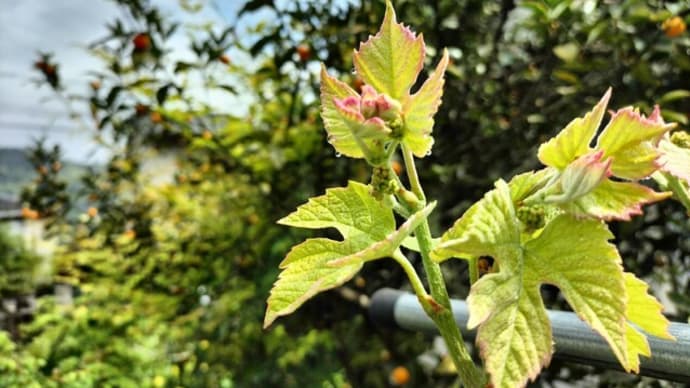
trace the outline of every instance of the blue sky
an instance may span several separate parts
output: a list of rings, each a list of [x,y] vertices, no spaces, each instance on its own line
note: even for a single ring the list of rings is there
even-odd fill
[[[80,127],[67,117],[65,106],[46,88],[37,88],[32,81],[37,75],[31,66],[37,58],[38,51],[48,51],[56,53],[56,59],[60,66],[60,73],[69,94],[83,94],[87,92],[89,78],[86,71],[99,67],[99,61],[87,55],[83,45],[106,35],[105,24],[122,13],[111,1],[103,0],[0,0],[0,84],[0,148],[25,147],[31,144],[35,138],[46,136],[49,142],[60,144],[67,159],[83,163],[104,161],[108,154],[96,146],[92,139],[93,132]],[[185,21],[215,21],[220,26],[224,26],[233,20],[243,1],[218,1],[218,7],[206,7],[203,12],[192,16],[181,12],[177,0],[152,0],[166,16]],[[188,50],[183,31],[171,42],[173,50],[183,57]]]

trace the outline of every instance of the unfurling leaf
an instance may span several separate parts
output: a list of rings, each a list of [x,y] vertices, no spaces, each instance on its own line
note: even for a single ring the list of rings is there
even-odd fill
[[[344,120],[340,111],[336,108],[335,99],[343,100],[349,97],[359,98],[358,92],[356,92],[345,83],[338,80],[328,74],[324,66],[322,64],[321,73],[321,116],[324,122],[325,128],[328,134],[328,141],[338,152],[344,155],[355,158],[362,158],[364,155],[357,142],[348,123]]]
[[[411,95],[411,87],[415,84],[423,66],[425,54],[425,46],[422,35],[418,36],[407,27],[396,21],[396,15],[391,3],[387,0],[385,16],[379,32],[360,45],[354,54],[354,69],[364,82],[360,95],[344,84],[329,76],[323,66],[321,74],[322,83],[321,90],[322,116],[329,135],[329,142],[342,154],[357,158],[365,157],[371,164],[378,165],[390,143],[397,147],[399,142],[408,147],[416,157],[424,157],[429,153],[434,141],[431,135],[434,123],[433,117],[441,103],[445,71],[448,65],[449,57],[446,50],[434,71],[415,94]]]
[[[408,94],[422,68],[425,54],[425,47],[422,35],[417,36],[406,26],[397,23],[395,12],[391,3],[387,0],[385,16],[379,32],[360,45],[360,49],[355,51],[354,58],[355,70],[365,83],[374,87],[378,92],[387,94],[395,100],[402,101]]]
[[[398,250],[401,243],[428,215],[433,210],[435,203],[430,204],[412,216],[396,231],[394,218],[391,210],[371,196],[369,186],[350,181],[347,187],[328,189],[325,195],[313,198],[286,217],[278,221],[280,224],[313,229],[333,227],[339,231],[345,240],[339,241],[322,238],[308,239],[292,248],[285,259],[280,265],[282,271],[271,292],[263,327],[268,327],[277,317],[289,314],[297,309],[307,300],[320,292],[337,287],[349,280],[358,272],[366,261],[391,256]]]
[[[613,237],[603,222],[593,219],[578,219],[567,213],[558,215],[547,223],[541,233],[531,235],[519,234],[514,208],[515,198],[511,198],[511,190],[504,182],[498,181],[495,188],[469,210],[444,236],[432,253],[436,260],[467,255],[487,255],[493,257],[500,271],[482,277],[472,286],[468,300],[470,315],[468,327],[478,327],[477,342],[493,385],[497,387],[523,386],[529,379],[534,379],[542,368],[550,362],[552,351],[551,330],[538,288],[545,283],[557,286],[576,313],[608,342],[622,366],[627,370],[635,370],[636,365],[631,356],[644,343],[634,333],[629,336],[626,300],[639,297],[635,291],[626,296],[626,282],[618,253],[608,241]],[[512,192],[523,194],[534,173],[515,180],[519,187]]]
[[[542,145],[539,150],[539,158],[544,164],[561,172],[560,180],[551,182],[551,187],[544,189],[536,199],[558,204],[563,209],[579,216],[585,216],[608,220],[629,220],[631,215],[641,214],[641,205],[666,198],[670,193],[657,193],[646,187],[634,182],[619,182],[608,179],[604,174],[634,181],[648,177],[662,166],[663,154],[657,146],[662,138],[674,126],[661,121],[658,106],[648,119],[631,107],[621,109],[614,113],[611,119],[598,138],[596,147],[592,149],[589,145],[593,140],[602,118],[610,95],[610,88],[594,109],[582,118],[575,119],[558,135]],[[601,157],[595,161],[589,160],[596,155]]]
[[[605,180],[611,175],[610,167],[611,165],[611,158],[602,162],[603,151],[598,151],[580,157],[568,165],[562,174],[560,181],[560,192],[545,198],[545,202],[556,203],[564,203],[571,202],[593,191]]]

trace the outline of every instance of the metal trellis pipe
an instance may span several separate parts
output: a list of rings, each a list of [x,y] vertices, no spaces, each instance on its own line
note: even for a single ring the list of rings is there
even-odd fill
[[[569,361],[612,369],[623,370],[604,339],[585,324],[575,313],[569,312],[548,310],[548,316],[551,323],[555,349],[554,357]],[[648,339],[652,354],[651,358],[641,356],[640,375],[686,383],[690,383],[690,324],[671,322],[669,330],[677,341],[663,340],[649,335]],[[373,294],[369,308],[371,318],[377,324],[388,327],[395,327],[413,331],[436,333],[437,329],[431,319],[426,315],[414,294],[388,288],[384,288]],[[469,315],[466,303],[462,300],[451,300],[454,317],[465,339],[474,340],[476,334],[474,330],[468,331],[466,327]]]

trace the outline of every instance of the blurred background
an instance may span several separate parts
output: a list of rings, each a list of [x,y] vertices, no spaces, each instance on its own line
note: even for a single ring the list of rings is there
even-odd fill
[[[321,294],[265,331],[261,327],[268,291],[278,275],[278,264],[292,245],[314,233],[279,226],[274,222],[314,195],[352,179],[368,183],[370,173],[364,162],[337,157],[327,142],[320,117],[318,95],[320,63],[357,89],[362,83],[352,72],[352,49],[378,29],[385,8],[382,1],[334,0],[63,0],[59,2],[0,0],[0,373],[0,387],[453,387],[459,384],[441,341],[430,335],[377,328],[367,318],[367,298],[381,286],[410,289],[402,270],[387,259],[367,264],[361,274],[341,288]],[[451,56],[443,102],[436,119],[434,153],[419,163],[426,195],[440,202],[430,221],[437,236],[498,180],[538,167],[536,147],[595,104],[609,86],[613,87],[612,109],[634,104],[647,114],[658,103],[665,119],[687,130],[690,117],[690,5],[687,1],[507,0],[441,0],[429,2],[394,0],[399,19],[425,37],[428,70],[446,46]],[[690,312],[690,223],[681,205],[670,201],[648,207],[644,215],[613,227],[626,268],[649,282],[671,320],[687,322]],[[672,383],[554,361],[533,386],[665,386]],[[465,298],[469,277],[463,262],[443,264],[452,297]],[[557,290],[545,287],[542,292],[550,309],[567,309]]]

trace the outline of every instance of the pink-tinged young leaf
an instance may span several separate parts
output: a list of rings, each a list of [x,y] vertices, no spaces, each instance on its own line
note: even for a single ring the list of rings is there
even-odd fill
[[[556,168],[560,170],[564,169],[574,160],[590,151],[589,145],[595,135],[604,115],[609,100],[611,95],[610,87],[594,108],[583,117],[574,119],[556,136],[540,146],[538,153],[538,158],[544,165]]]
[[[444,235],[432,254],[436,260],[470,254],[474,256],[492,255],[500,272],[482,276],[472,287],[467,301],[470,313],[468,328],[478,327],[477,343],[494,387],[523,386],[529,380],[534,379],[542,368],[549,363],[552,353],[552,338],[551,329],[539,291],[541,284],[552,284],[559,288],[577,314],[606,340],[625,369],[630,371],[635,366],[629,360],[626,319],[626,291],[621,260],[614,246],[607,242],[613,237],[603,222],[592,219],[578,219],[568,214],[555,215],[538,235],[526,235],[515,232],[517,225],[510,188],[500,180],[494,189],[475,205]],[[527,175],[514,183],[516,192],[523,192],[519,187],[530,187],[533,176]]]
[[[369,85],[364,84],[361,89],[362,90],[361,101],[361,111],[365,118],[369,118],[375,116],[377,113],[377,102],[376,102],[378,95],[376,91]]]
[[[449,60],[448,52],[444,49],[443,55],[435,70],[424,83],[417,92],[404,102],[403,106],[404,126],[403,141],[411,150],[415,156],[422,158],[431,150],[434,140],[431,134],[434,125],[434,121],[433,117],[440,106],[444,83],[444,76]]]
[[[661,166],[661,170],[668,173],[681,180],[690,188],[690,148],[683,148],[673,143],[667,134],[659,143],[658,149],[661,153],[661,156],[658,161]]]
[[[386,121],[392,121],[398,119],[400,119],[402,110],[401,104],[398,101],[391,98],[387,94],[382,93],[377,96],[376,103],[377,110],[379,117]]]
[[[343,121],[349,128],[352,134],[366,144],[366,140],[385,137],[391,133],[391,129],[386,126],[384,121],[378,117],[374,117],[367,119],[360,113],[360,99],[355,97],[350,96],[342,100],[335,98],[334,102],[336,109],[341,116]]]
[[[407,96],[418,75],[422,68],[425,52],[425,47],[421,33],[418,37],[406,26],[397,23],[395,12],[391,3],[387,0],[385,16],[379,31],[375,36],[370,36],[366,42],[361,44],[359,49],[354,52],[354,63],[357,74],[368,84],[374,87],[378,92],[387,94],[394,99],[401,101]]]
[[[353,135],[350,125],[336,107],[335,100],[344,100],[350,97],[355,98],[359,98],[358,94],[346,84],[329,75],[322,64],[321,73],[321,114],[325,128],[328,134],[328,141],[338,152],[344,155],[355,158],[363,158],[364,155]]]
[[[666,124],[652,118],[646,118],[630,106],[616,111],[598,139],[596,150],[604,150],[604,158],[613,157],[612,174],[623,179],[636,180],[646,178],[659,168],[658,160],[660,154],[656,146],[663,135],[674,127],[674,124]]]
[[[366,120],[358,127],[353,128],[355,135],[364,140],[379,138],[383,138],[391,133],[391,129],[387,127],[382,119],[378,117],[373,117]]]
[[[550,203],[563,203],[570,202],[587,194],[592,191],[611,175],[610,165],[612,161],[610,158],[602,162],[603,151],[597,151],[581,156],[566,167],[559,180],[561,192],[547,196],[544,201]]]
[[[364,122],[364,116],[360,112],[360,103],[359,99],[353,96],[350,96],[342,100],[335,97],[333,101],[336,109],[345,120],[356,122]]]
[[[668,192],[658,193],[647,187],[634,182],[618,182],[609,180],[605,180],[598,187],[588,194],[579,198],[574,201],[566,203],[560,205],[563,209],[570,213],[580,217],[592,217],[607,221],[616,220],[630,220],[631,216],[642,214],[642,205],[659,201],[669,197],[672,193]]]
[[[344,241],[338,241],[322,238],[308,239],[291,250],[280,265],[282,272],[272,288],[264,321],[264,327],[268,327],[278,317],[292,313],[306,301],[320,292],[339,286],[353,277],[362,267],[364,260],[351,260],[345,265],[335,267],[327,264],[332,261],[344,257],[352,256],[386,239],[395,229],[395,221],[392,211],[369,195],[370,187],[351,181],[347,187],[328,189],[325,195],[313,198],[286,217],[278,221],[280,224],[308,228],[335,228],[343,235]],[[376,252],[384,255],[383,249]]]

